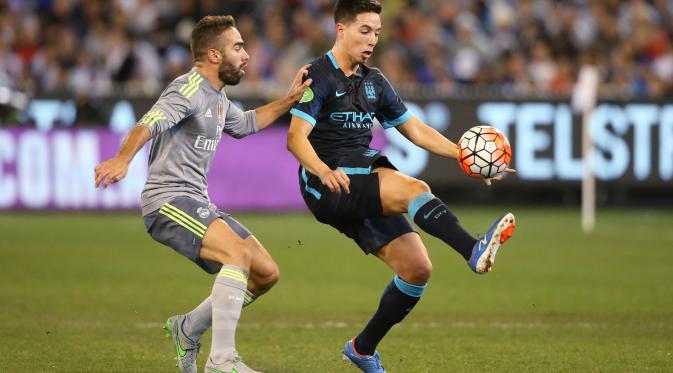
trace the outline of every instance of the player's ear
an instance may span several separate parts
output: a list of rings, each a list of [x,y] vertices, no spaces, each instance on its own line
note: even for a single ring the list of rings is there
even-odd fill
[[[216,50],[214,49],[208,49],[207,53],[208,61],[212,63],[217,64],[221,62],[222,55]]]
[[[336,23],[336,35],[338,36],[343,35],[344,31],[345,33],[346,26],[342,23]]]

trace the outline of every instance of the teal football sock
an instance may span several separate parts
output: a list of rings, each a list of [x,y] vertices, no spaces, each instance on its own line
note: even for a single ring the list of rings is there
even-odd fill
[[[442,240],[463,256],[465,260],[469,260],[474,244],[478,241],[468,233],[460,224],[457,218],[440,199],[436,198],[432,193],[423,193],[412,200],[409,205],[408,210],[408,214],[418,226],[426,232]]]
[[[379,342],[394,325],[402,321],[418,302],[427,285],[414,285],[408,283],[396,275],[383,292],[378,309],[360,334],[355,338],[354,345],[356,352],[365,355],[373,355]]]

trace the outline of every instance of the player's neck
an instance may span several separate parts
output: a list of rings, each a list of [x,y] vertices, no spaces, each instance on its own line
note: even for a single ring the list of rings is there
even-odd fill
[[[205,77],[212,86],[218,90],[221,90],[225,84],[220,79],[216,68],[208,68],[210,67],[200,62],[196,62],[194,66],[197,71]]]
[[[336,44],[331,50],[334,57],[339,67],[343,72],[346,76],[350,76],[354,74],[358,69],[359,63],[350,59],[345,51]]]

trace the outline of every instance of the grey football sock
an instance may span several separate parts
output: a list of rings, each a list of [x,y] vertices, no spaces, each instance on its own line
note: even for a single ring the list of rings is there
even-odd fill
[[[257,298],[258,296],[254,294],[248,289],[246,289],[244,297],[243,307],[245,307],[249,305],[254,302]]]
[[[194,309],[185,315],[186,319],[182,326],[183,335],[195,342],[199,340],[201,336],[212,324],[212,296],[209,296],[200,304]],[[252,293],[250,290],[246,289],[244,297],[244,301],[242,307],[246,307],[255,301],[258,296]]]
[[[212,325],[212,296],[208,296],[203,302],[190,312],[185,315],[186,318],[182,326],[182,330],[183,334],[193,341],[198,341],[203,333]]]
[[[235,347],[235,334],[238,321],[239,320],[247,284],[247,274],[242,268],[231,265],[223,265],[215,281],[212,292],[212,324],[213,328],[210,358],[213,363],[220,364],[235,356],[236,352]]]

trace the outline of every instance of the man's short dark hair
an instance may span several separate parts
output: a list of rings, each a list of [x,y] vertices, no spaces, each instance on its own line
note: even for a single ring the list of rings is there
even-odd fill
[[[372,12],[377,14],[381,14],[382,8],[380,2],[377,0],[337,0],[335,7],[334,18],[335,23],[347,24],[355,20],[358,14]]]
[[[217,40],[223,31],[235,26],[235,21],[233,17],[229,15],[224,16],[205,16],[196,24],[192,32],[190,47],[193,59],[196,61],[200,61],[206,54],[208,49],[212,48],[217,45]]]

